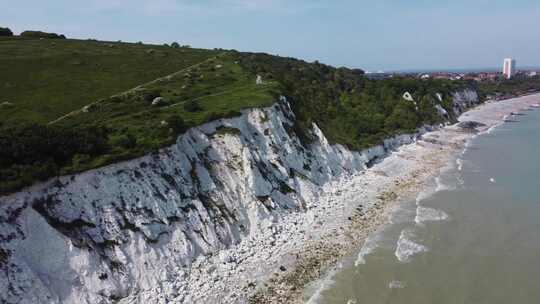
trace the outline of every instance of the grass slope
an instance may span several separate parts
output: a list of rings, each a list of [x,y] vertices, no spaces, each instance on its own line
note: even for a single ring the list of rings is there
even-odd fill
[[[14,38],[0,38],[0,86],[4,87],[0,92],[0,193],[8,193],[52,176],[79,172],[153,152],[174,142],[177,136],[189,128],[215,119],[240,115],[239,111],[246,108],[268,106],[275,102],[279,89],[277,82],[268,81],[261,85],[255,83],[255,75],[245,69],[238,63],[234,52],[135,44],[72,40]],[[159,97],[160,103],[153,103]]]
[[[192,49],[127,43],[80,40],[48,39],[33,39],[18,37],[2,37],[0,41],[0,102],[10,102],[14,106],[0,108],[0,121],[11,123],[22,121],[31,121],[45,123],[71,111],[75,110],[87,104],[177,71],[215,56],[219,52],[211,50]]]

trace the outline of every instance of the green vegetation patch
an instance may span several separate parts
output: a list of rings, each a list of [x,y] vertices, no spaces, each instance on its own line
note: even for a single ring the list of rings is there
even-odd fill
[[[61,34],[51,33],[40,31],[25,31],[20,34],[21,37],[34,38],[53,39],[66,39],[65,35]]]
[[[254,74],[263,75],[264,79],[278,82],[291,103],[297,119],[294,129],[308,143],[312,138],[310,132],[312,123],[316,123],[332,143],[339,143],[358,150],[381,143],[383,139],[393,135],[413,131],[424,124],[433,124],[444,121],[438,114],[435,105],[439,104],[453,114],[451,93],[456,90],[472,86],[464,82],[444,80],[423,80],[401,77],[383,80],[371,80],[363,76],[363,71],[344,68],[336,68],[318,63],[308,63],[297,59],[280,57],[263,54],[237,53],[238,60],[243,67]],[[411,92],[415,102],[408,101],[403,98],[404,92]],[[444,99],[441,103],[438,99],[436,93],[441,93]]]
[[[222,127],[224,126],[217,128],[216,133],[215,131],[214,135],[228,135],[226,134],[233,135],[240,135],[241,133],[240,129],[231,127]]]
[[[13,33],[9,28],[5,27],[0,27],[0,37],[4,36],[7,37],[13,36]]]
[[[501,81],[489,81],[480,83],[478,86],[479,93],[484,97],[494,98],[495,97],[502,98],[506,98],[518,95],[536,92],[540,89],[540,75],[533,76],[535,77],[518,76],[511,79],[505,79]]]
[[[279,85],[275,82],[255,83],[255,77],[239,65],[229,53],[225,52],[133,44],[64,40],[54,40],[55,44],[42,40],[19,39],[0,39],[1,54],[16,72],[16,77],[2,79],[10,90],[2,91],[0,113],[2,117],[0,141],[3,147],[0,152],[0,193],[8,193],[49,177],[79,172],[144,155],[174,143],[178,136],[191,127],[220,118],[239,116],[242,109],[272,105],[279,93]],[[96,137],[82,142],[71,142],[68,138],[75,137],[85,139],[90,132]],[[85,64],[76,64],[72,72],[70,64],[63,64],[61,60],[76,60]],[[31,81],[34,74],[47,83],[37,86]],[[109,62],[108,68],[100,68],[88,63],[97,61],[102,64]],[[66,141],[54,149],[47,144]],[[6,59],[11,56],[16,58],[15,63],[11,63]],[[118,72],[114,66],[119,63],[122,68]],[[77,56],[69,56],[73,50],[77,50]],[[38,68],[29,62],[38,63]]]
[[[9,124],[27,122],[47,123],[59,117],[93,102],[130,89],[136,86],[184,69],[216,55],[217,51],[183,48],[174,48],[162,46],[112,42],[59,39],[42,39],[19,37],[0,37],[0,102],[10,102],[14,107],[0,109],[0,121]]]

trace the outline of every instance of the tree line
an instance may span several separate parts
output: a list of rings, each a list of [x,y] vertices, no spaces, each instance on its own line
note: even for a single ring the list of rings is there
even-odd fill
[[[0,194],[8,192],[29,185],[37,180],[42,180],[61,173],[61,169],[67,166],[77,166],[77,162],[88,159],[105,153],[111,148],[107,142],[107,130],[102,127],[92,126],[70,129],[61,127],[36,124],[25,124],[0,128]]]
[[[468,84],[441,80],[422,80],[403,77],[381,80],[371,80],[363,76],[363,71],[357,69],[337,68],[322,64],[318,62],[310,63],[297,59],[280,57],[259,53],[236,53],[240,64],[254,74],[261,75],[267,79],[274,79],[283,85],[283,92],[288,98],[297,117],[297,130],[305,140],[309,140],[312,123],[316,123],[323,131],[331,142],[343,144],[353,149],[361,149],[377,144],[390,135],[412,131],[424,124],[431,124],[442,122],[444,118],[439,115],[434,105],[439,104],[452,114],[451,92]],[[402,94],[407,91],[413,94],[414,102],[404,100]],[[436,93],[441,93],[444,98],[442,102],[437,97]]]

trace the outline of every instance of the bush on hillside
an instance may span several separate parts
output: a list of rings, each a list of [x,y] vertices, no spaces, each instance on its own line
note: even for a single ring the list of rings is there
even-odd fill
[[[21,187],[29,185],[37,180],[42,180],[60,174],[60,168],[71,164],[76,155],[86,155],[90,157],[105,154],[110,148],[107,142],[108,132],[104,127],[90,127],[68,129],[60,127],[34,124],[5,128],[1,128],[0,133],[0,195]]]
[[[55,39],[66,39],[65,35],[62,34],[50,33],[39,31],[25,31],[23,32],[19,35],[23,37],[36,38]]]
[[[465,82],[440,80],[419,81],[413,78],[399,77],[382,80],[372,80],[363,76],[364,72],[359,69],[335,68],[318,62],[310,63],[297,59],[278,57],[260,53],[234,53],[239,64],[254,75],[264,75],[280,83],[281,87],[280,94],[286,96],[296,116],[294,131],[306,144],[311,138],[310,131],[314,122],[320,128],[332,143],[339,143],[356,150],[362,149],[381,143],[385,137],[412,131],[421,125],[438,123],[442,120],[435,107],[439,103],[451,115],[450,119],[456,119],[452,115],[452,104],[445,101],[452,91],[470,86]],[[417,105],[402,98],[404,92],[412,92]],[[441,92],[445,100],[440,103],[434,95]]]
[[[5,37],[9,36],[13,36],[13,32],[8,28],[0,27],[0,36],[5,36]]]
[[[129,133],[127,134],[123,134],[119,136],[112,139],[111,142],[114,147],[119,146],[125,149],[131,149],[135,147],[137,143],[137,138],[133,135]]]
[[[214,111],[208,112],[205,116],[204,122],[210,122],[223,118],[223,114],[218,113]]]
[[[171,42],[171,47],[176,48],[180,48],[180,46],[178,42],[173,42],[172,44]]]
[[[199,101],[193,100],[189,100],[191,101],[187,101],[184,105],[184,109],[189,112],[197,112],[202,110],[202,108],[198,102]]]
[[[141,93],[141,95],[142,99],[147,102],[151,102],[154,101],[155,98],[160,97],[161,97],[161,94],[159,90],[146,90]]]
[[[175,115],[171,115],[173,116],[169,116],[166,120],[167,125],[170,127],[175,134],[179,134],[184,132],[188,127],[184,121],[181,116]]]

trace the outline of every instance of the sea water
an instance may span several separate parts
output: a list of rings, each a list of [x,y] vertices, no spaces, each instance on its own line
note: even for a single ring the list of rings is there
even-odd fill
[[[392,223],[369,237],[356,255],[342,262],[342,267],[331,272],[324,280],[325,284],[315,284],[306,292],[305,301],[312,303],[366,303],[370,304],[389,303],[417,304],[474,303],[540,303],[540,110],[524,112],[525,116],[517,116],[519,122],[506,123],[472,140],[465,151],[432,182],[433,186],[419,195],[416,201],[403,203],[393,216]]]

